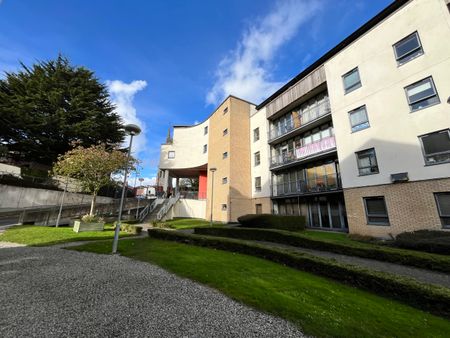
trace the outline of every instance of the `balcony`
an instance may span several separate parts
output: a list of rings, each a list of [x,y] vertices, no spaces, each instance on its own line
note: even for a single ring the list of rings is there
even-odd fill
[[[336,149],[335,136],[330,136],[304,146],[296,148],[295,151],[287,151],[283,154],[274,156],[271,158],[270,169],[273,169],[279,167],[283,167],[292,163],[302,162],[307,159],[315,157],[319,155],[326,154]]]
[[[270,144],[275,141],[281,141],[279,139],[292,133],[292,134],[296,131],[305,131],[311,129],[320,124],[323,118],[330,115],[331,111],[329,100],[327,99],[322,103],[314,107],[311,107],[302,111],[298,116],[293,118],[287,125],[276,128],[273,127],[269,132],[268,138]]]
[[[272,185],[272,197],[288,196],[293,195],[314,194],[338,191],[342,189],[341,182],[339,174],[329,174],[331,175],[320,176],[313,179],[292,181],[276,184]]]

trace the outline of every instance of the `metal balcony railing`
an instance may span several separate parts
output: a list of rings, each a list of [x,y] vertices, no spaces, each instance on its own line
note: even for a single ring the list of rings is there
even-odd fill
[[[298,147],[293,151],[288,151],[280,155],[272,156],[271,161],[270,168],[272,168],[301,160],[317,154],[319,154],[336,148],[335,136],[331,136],[322,139],[319,141],[308,144],[302,147]]]
[[[329,101],[328,99],[317,106],[308,109],[301,112],[298,117],[292,119],[288,124],[284,126],[280,126],[279,128],[274,127],[273,126],[269,132],[269,142],[290,132],[296,129],[299,129],[308,124],[316,120],[325,115],[329,114],[331,110]]]
[[[290,181],[276,184],[272,185],[272,196],[281,196],[290,195],[307,194],[325,192],[338,190],[342,188],[341,182],[339,174],[329,174],[331,175],[320,176],[313,179],[305,180]]]

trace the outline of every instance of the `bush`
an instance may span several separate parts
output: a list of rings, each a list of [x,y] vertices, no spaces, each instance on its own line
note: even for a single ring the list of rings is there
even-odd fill
[[[120,230],[125,232],[133,234],[138,235],[142,232],[142,228],[141,226],[137,226],[133,224],[123,223],[121,223],[121,228]]]
[[[304,230],[306,221],[304,216],[284,216],[268,214],[248,214],[238,218],[238,222],[244,227],[253,228],[284,229],[285,230]]]
[[[395,240],[394,245],[399,247],[404,248],[423,251],[441,254],[450,255],[450,232],[440,231],[421,230],[413,232],[405,232],[398,235]]]
[[[104,221],[104,219],[103,218],[98,216],[99,215],[91,215],[87,214],[81,217],[81,221],[85,223],[103,223]]]
[[[237,228],[221,228],[214,227],[210,228],[196,228],[195,233],[197,234],[235,238],[249,240],[267,241],[294,246],[323,251],[333,252],[339,254],[354,256],[416,267],[448,273],[450,272],[450,258],[443,256],[404,250],[371,244],[361,243],[356,242],[352,243],[346,243],[338,242],[322,239],[313,239],[298,233],[294,233],[281,230],[265,229]]]
[[[439,315],[450,318],[450,290],[441,287],[419,283],[411,279],[381,272],[373,271],[345,264],[338,263],[332,260],[321,258],[306,254],[295,253],[284,250],[241,240],[225,238],[213,238],[206,236],[188,234],[171,231],[155,229],[148,229],[149,237],[165,240],[177,241],[183,243],[251,255],[286,265],[304,271],[334,279],[340,282],[371,291],[398,300],[415,307]]]

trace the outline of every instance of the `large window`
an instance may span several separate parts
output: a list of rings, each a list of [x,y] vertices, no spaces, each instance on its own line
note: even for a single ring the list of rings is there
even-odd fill
[[[175,151],[169,151],[168,154],[168,158],[170,159],[174,159],[175,157]]]
[[[411,111],[416,111],[441,102],[440,101],[432,78],[433,77],[429,77],[406,87],[405,88],[407,98]]]
[[[449,129],[425,135],[419,137],[422,143],[422,147],[426,164],[435,164],[446,163],[450,162],[450,132]]]
[[[437,206],[439,215],[441,219],[442,226],[445,228],[450,228],[450,192],[446,192],[442,193],[436,193],[435,196]]]
[[[415,32],[398,42],[393,46],[397,62],[398,65],[402,65],[415,58],[423,54],[422,46],[417,32]]]
[[[359,175],[368,175],[375,174],[379,173],[375,150],[376,149],[373,148],[362,151],[356,153],[359,173]]]
[[[357,67],[345,74],[343,76],[344,89],[346,94],[360,87],[361,87],[361,82],[358,69]]]
[[[364,200],[366,215],[368,224],[377,225],[389,225],[389,220],[385,200],[383,196],[377,197],[365,197]]]
[[[260,165],[260,153],[259,151],[255,153],[254,154],[254,165],[256,166]]]
[[[256,127],[253,131],[253,141],[255,142],[259,140],[260,136],[259,131],[259,126],[257,129]]]
[[[261,177],[255,177],[255,192],[261,192]]]
[[[349,112],[349,115],[351,127],[352,132],[354,132],[365,129],[369,127],[368,115],[367,114],[366,108],[367,107],[363,106]]]

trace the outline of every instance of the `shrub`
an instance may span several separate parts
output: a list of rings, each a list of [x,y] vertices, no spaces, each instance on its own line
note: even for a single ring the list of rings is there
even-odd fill
[[[450,255],[450,232],[440,231],[422,230],[412,232],[405,232],[398,235],[395,240],[394,245],[399,247],[441,254]]]
[[[381,272],[373,271],[345,264],[338,263],[332,260],[321,258],[306,254],[294,253],[282,249],[235,239],[225,238],[215,238],[156,229],[148,229],[149,237],[165,240],[177,241],[188,244],[247,254],[287,265],[293,268],[334,279],[340,282],[371,291],[398,300],[415,307],[424,310],[446,317],[450,317],[450,291],[443,287],[419,283],[411,279]]]
[[[345,255],[354,256],[416,267],[448,273],[450,272],[450,258],[443,256],[435,255],[428,253],[423,253],[376,245],[356,242],[352,243],[346,243],[338,242],[322,239],[313,239],[298,233],[294,233],[281,230],[265,229],[237,228],[221,228],[214,227],[210,228],[195,228],[195,234],[236,238],[240,239],[266,241],[317,250],[332,252]]]
[[[304,216],[284,216],[268,214],[248,214],[238,218],[238,222],[244,227],[253,228],[284,229],[285,230],[304,230],[306,221]]]
[[[120,230],[125,232],[133,234],[138,235],[142,232],[142,228],[141,226],[137,226],[133,224],[123,223],[121,223],[121,228]],[[115,222],[115,227],[117,224],[117,222]]]
[[[98,216],[99,215],[91,215],[87,214],[81,217],[81,221],[87,223],[103,223],[104,221],[104,219],[103,218]]]

